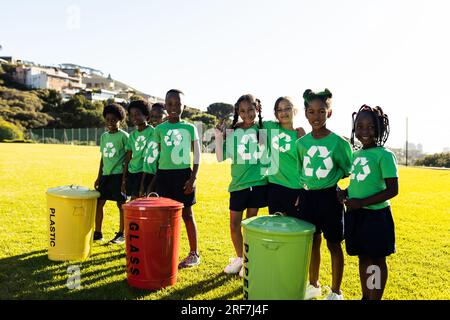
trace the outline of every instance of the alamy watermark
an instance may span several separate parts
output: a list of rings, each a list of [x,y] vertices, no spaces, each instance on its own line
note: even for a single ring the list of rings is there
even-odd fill
[[[81,272],[80,265],[69,265],[67,269],[68,278],[66,283],[66,287],[70,290],[79,289],[81,289]]]

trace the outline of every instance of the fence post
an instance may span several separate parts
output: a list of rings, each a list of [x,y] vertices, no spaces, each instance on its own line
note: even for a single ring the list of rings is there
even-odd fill
[[[45,135],[44,128],[42,128],[42,132],[41,137],[42,139],[42,143],[45,143]]]
[[[89,144],[89,128],[86,128],[86,136],[87,134],[86,140],[88,146]]]
[[[71,139],[73,145],[74,142],[74,128],[71,128]]]
[[[81,139],[81,128],[78,128],[78,143],[80,143]]]
[[[95,128],[95,145],[97,145],[97,136],[98,138],[97,132],[97,128]]]

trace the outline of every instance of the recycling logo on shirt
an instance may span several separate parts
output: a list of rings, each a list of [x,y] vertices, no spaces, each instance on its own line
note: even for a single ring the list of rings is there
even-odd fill
[[[114,156],[116,152],[116,148],[115,148],[113,143],[112,142],[108,142],[103,149],[103,156],[106,158],[110,158],[114,157]]]
[[[146,157],[143,159],[149,164],[150,164],[154,163],[159,153],[158,149],[158,145],[156,142],[152,141],[148,144],[146,151]]]
[[[353,180],[356,178],[357,182],[364,181],[371,172],[370,167],[369,167],[367,158],[363,157],[359,157],[354,160],[351,170],[351,174],[350,179]],[[355,170],[358,163],[360,168],[362,168],[362,172],[355,174],[356,170]]]
[[[330,155],[330,151],[324,146],[311,146],[307,152],[308,156],[304,156],[303,166],[306,177],[307,176],[313,177],[314,173],[315,169],[315,174],[318,179],[326,178],[333,167],[333,163]],[[322,159],[323,167],[319,166],[318,168],[312,168],[308,167],[311,163],[311,159],[316,158],[314,157],[318,157]]]
[[[182,136],[178,129],[171,129],[169,130],[168,130],[164,138],[164,141],[167,146],[179,146],[182,140]]]
[[[279,152],[284,153],[290,150],[291,146],[290,144],[291,140],[291,137],[285,133],[281,133],[272,138],[272,146],[275,150],[279,150]],[[281,141],[284,140],[284,146],[280,146],[280,141]]]
[[[136,151],[140,151],[144,149],[146,144],[146,141],[145,136],[140,135],[142,136],[138,136],[135,142],[135,149]]]
[[[254,143],[258,143],[257,137],[255,133],[250,133],[252,134],[247,134],[243,135],[238,146],[237,147],[237,151],[240,156],[243,160],[249,160],[253,157],[256,161],[262,157],[265,147],[262,145],[257,144],[257,146],[256,150],[252,153],[248,152],[246,146],[249,142]]]

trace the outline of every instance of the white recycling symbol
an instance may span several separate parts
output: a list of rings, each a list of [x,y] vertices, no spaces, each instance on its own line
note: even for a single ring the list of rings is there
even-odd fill
[[[351,174],[350,179],[353,180],[356,178],[357,181],[364,181],[366,178],[371,172],[370,167],[369,167],[367,158],[363,157],[359,157],[354,160],[351,170]],[[360,163],[362,167],[362,171],[357,174],[355,174],[355,168],[358,164],[359,163]]]
[[[171,146],[175,145],[176,146],[180,145],[180,144],[182,140],[182,136],[178,129],[169,129],[167,133],[165,137],[164,136],[164,141],[167,146]]]
[[[106,158],[111,158],[115,156],[116,150],[113,143],[112,142],[108,142],[103,149],[103,156]]]
[[[333,163],[330,154],[329,150],[324,146],[311,146],[307,152],[308,156],[304,157],[303,165],[304,171],[306,176],[314,176],[314,169],[307,166],[311,164],[311,157],[312,159],[319,150],[319,158],[322,158],[323,163],[326,169],[320,168],[322,167],[317,168],[315,174],[318,179],[326,178],[333,167]]]
[[[145,160],[148,164],[152,164],[155,161],[158,156],[159,152],[158,149],[158,145],[156,142],[152,141],[150,143],[149,141],[146,151],[146,155],[144,158],[144,162]]]
[[[144,149],[146,144],[146,141],[145,136],[140,135],[142,136],[138,136],[135,142],[135,149],[136,151],[140,151]]]
[[[250,142],[252,143],[256,143],[258,142],[257,137],[255,133],[250,133],[252,134],[246,134],[242,136],[240,143],[237,148],[237,151],[243,160],[250,160],[252,157],[257,160],[261,158],[265,149],[263,145],[261,145],[257,144],[257,149],[253,153],[247,152],[246,148],[246,144]]]
[[[284,153],[290,150],[291,146],[290,144],[291,140],[291,137],[285,133],[281,133],[272,138],[272,146],[275,150],[279,150],[279,152]],[[280,146],[280,140],[284,140],[285,142],[285,146]]]

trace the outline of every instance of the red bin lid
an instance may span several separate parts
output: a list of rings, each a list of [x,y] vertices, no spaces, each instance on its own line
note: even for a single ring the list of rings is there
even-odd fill
[[[154,197],[144,197],[136,199],[122,206],[125,209],[146,210],[150,208],[157,208],[176,209],[180,209],[184,207],[183,203],[173,200],[169,198],[162,197],[156,196],[158,197]]]

